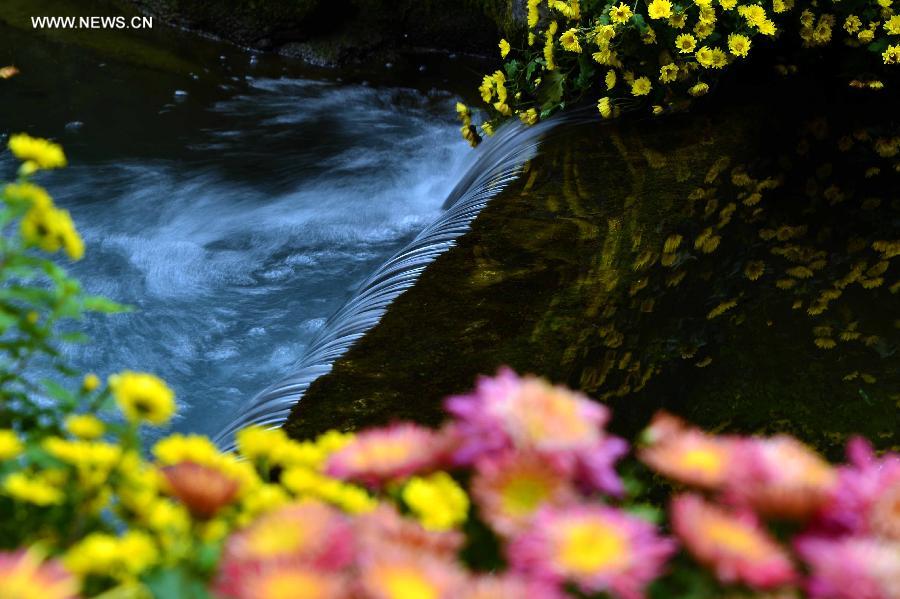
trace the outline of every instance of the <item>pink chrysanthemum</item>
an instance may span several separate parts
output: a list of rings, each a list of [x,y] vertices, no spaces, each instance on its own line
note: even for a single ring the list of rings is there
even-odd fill
[[[528,526],[534,514],[542,507],[548,505],[561,506],[576,501],[577,495],[567,476],[547,460],[532,452],[521,452],[509,451],[504,454],[485,458],[476,463],[475,473],[471,482],[471,493],[482,517],[494,530],[502,535],[514,535]]]
[[[20,550],[13,552],[0,552],[0,597],[7,599],[77,599],[79,587],[78,581],[64,567],[54,560],[43,562],[38,554],[33,551]]]
[[[410,551],[415,553],[428,554],[449,559],[456,555],[465,541],[462,533],[456,530],[438,531],[426,530],[416,521],[402,516],[391,505],[383,504],[374,510],[359,516],[354,521],[354,530],[357,544],[361,553],[378,553],[385,549]]]
[[[280,563],[281,564],[252,566],[244,568],[236,580],[235,588],[229,590],[224,596],[235,599],[295,599],[299,597],[306,599],[347,599],[351,597],[345,576],[331,571],[321,571],[302,564]]]
[[[828,599],[900,599],[900,542],[870,538],[850,537],[831,539],[808,537],[796,541],[796,549],[804,561],[810,566],[811,574],[807,587],[810,597]]]
[[[225,544],[218,587],[223,594],[235,594],[244,573],[263,566],[283,563],[306,564],[313,568],[325,570],[337,570],[351,562],[354,553],[352,530],[345,516],[332,507],[313,500],[306,500],[299,503],[286,506],[263,516],[245,529],[232,535]]]
[[[838,478],[831,498],[823,510],[817,526],[827,532],[841,534],[866,535],[877,535],[900,541],[900,454],[888,453],[880,458],[876,457],[870,444],[862,438],[854,438],[848,444],[849,465],[838,468]]]
[[[735,449],[739,441],[735,438],[710,435],[697,428],[688,426],[683,420],[665,412],[658,412],[642,436],[647,445],[639,451],[639,459],[656,471],[671,479],[682,483],[707,489],[719,489],[724,486],[730,474],[734,472]]]
[[[359,481],[373,486],[395,479],[401,479],[419,473],[435,469],[445,458],[448,450],[446,437],[439,432],[410,423],[398,423],[387,427],[371,429],[360,433],[351,441],[329,457],[326,467],[326,473],[337,478]]]
[[[359,565],[358,591],[355,596],[372,599],[458,599],[465,583],[465,574],[454,561],[441,559],[432,555],[388,548],[378,553],[362,556]]]
[[[638,599],[642,597],[645,586],[661,573],[667,560],[675,549],[674,541],[659,536],[652,524],[612,508],[598,505],[582,505],[568,508],[545,508],[536,515],[530,529],[512,540],[508,548],[510,563],[515,570],[552,582],[570,581],[586,592],[606,592],[621,599]]]
[[[607,435],[603,429],[609,418],[608,410],[586,396],[531,376],[521,378],[508,368],[502,368],[495,378],[480,377],[473,394],[449,397],[444,407],[456,419],[455,428],[459,445],[454,454],[454,460],[460,464],[470,464],[481,458],[510,449],[534,451],[566,467],[573,477],[591,488],[618,495],[624,491],[613,467],[616,461],[627,452],[627,445],[623,440]]]
[[[556,584],[524,576],[507,573],[500,575],[484,575],[471,578],[459,599],[562,599],[567,598]]]
[[[729,484],[729,496],[739,504],[750,507],[763,516],[804,520],[817,512],[829,499],[837,481],[836,470],[818,454],[792,437],[778,436],[768,439],[749,439],[742,443],[736,452],[739,457],[735,473]]]
[[[682,495],[673,499],[671,505],[671,523],[674,531],[697,561],[713,570],[719,580],[724,583],[740,582],[757,589],[770,589],[794,582],[796,575],[788,554],[770,535],[761,528],[751,512],[736,514],[706,502],[700,497],[693,495]]]

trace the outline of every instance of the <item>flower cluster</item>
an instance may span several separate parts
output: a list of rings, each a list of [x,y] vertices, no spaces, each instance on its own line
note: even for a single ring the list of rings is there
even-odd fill
[[[866,0],[820,3],[797,0],[641,0],[633,4],[615,1],[583,3],[579,0],[527,0],[527,35],[518,45],[503,39],[499,45],[505,68],[485,76],[479,89],[489,115],[481,129],[489,136],[502,119],[514,114],[530,125],[566,105],[593,98],[602,117],[615,117],[618,106],[636,100],[646,101],[654,114],[681,109],[694,97],[705,95],[725,67],[747,60],[756,44],[770,45],[783,40],[788,48],[798,37],[805,48],[841,43],[849,55],[858,49],[878,55],[883,66],[900,64],[900,15],[896,15],[891,0]],[[884,82],[867,74],[866,80],[853,79],[852,86],[882,90]],[[474,129],[463,133],[472,144],[478,143]],[[871,74],[878,63],[866,65],[862,70]],[[786,75],[791,69],[779,65]]]
[[[654,510],[628,496],[615,466],[628,447],[605,431],[609,411],[581,394],[503,369],[496,377],[481,379],[473,393],[447,399],[450,420],[438,431],[403,422],[350,435],[330,431],[313,441],[291,441],[282,431],[253,427],[238,433],[238,455],[221,453],[206,437],[171,435],[154,444],[154,461],[143,461],[131,435],[139,424],[159,422],[152,409],[133,419],[121,383],[124,374],[113,377],[112,392],[126,415],[124,423],[71,419],[73,430],[87,432],[25,443],[14,430],[0,431],[4,495],[15,504],[15,514],[32,513],[22,524],[51,526],[20,531],[20,550],[0,555],[0,595],[7,596],[24,584],[53,599],[139,586],[158,594],[166,577],[176,570],[224,598],[275,598],[301,586],[310,597],[338,598],[565,597],[569,592],[600,593],[623,599],[646,597],[652,585],[667,589],[669,562],[681,548],[694,562],[678,567],[687,572],[711,571],[722,589],[744,587],[760,591],[808,592],[810,597],[895,597],[900,568],[900,455],[875,456],[862,440],[851,442],[849,464],[835,468],[795,439],[709,435],[668,414],[658,414],[641,438],[638,459],[674,482],[697,490],[678,492],[670,502],[670,538],[646,514]],[[468,543],[463,530],[492,535],[504,568],[481,574],[459,559]],[[171,393],[156,379],[141,388],[148,406],[165,403]],[[765,524],[771,521],[794,523],[792,539]]]

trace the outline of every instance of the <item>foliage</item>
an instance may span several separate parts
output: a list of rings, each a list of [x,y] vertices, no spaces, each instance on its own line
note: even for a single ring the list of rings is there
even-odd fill
[[[49,193],[31,180],[40,170],[63,167],[66,160],[61,148],[52,143],[17,134],[10,139],[10,148],[22,161],[18,180],[0,188],[0,228],[3,234],[0,240],[0,366],[0,427],[9,427],[14,424],[30,434],[41,435],[47,432],[59,432],[63,418],[78,407],[97,408],[102,397],[89,394],[95,386],[88,378],[80,390],[72,391],[56,379],[44,378],[38,373],[52,369],[66,381],[75,374],[66,365],[61,353],[62,344],[85,341],[79,332],[60,332],[66,325],[92,312],[116,312],[125,309],[106,299],[84,293],[78,281],[67,275],[64,269],[43,255],[63,251],[73,261],[83,256],[83,243],[68,212],[55,206]]]
[[[604,119],[615,116],[623,105],[649,104],[654,115],[685,108],[692,99],[707,93],[723,70],[747,60],[757,47],[801,45],[804,49],[841,46],[840,55],[856,58],[850,86],[880,90],[886,85],[876,74],[879,67],[893,70],[900,61],[900,15],[896,15],[891,0],[865,0],[818,3],[801,0],[693,0],[640,0],[634,4],[587,0],[527,0],[527,37],[514,47],[506,39],[500,41],[500,53],[505,62],[502,69],[485,76],[479,89],[489,117],[480,127],[489,136],[504,118],[516,115],[528,125],[570,105],[592,99]],[[475,146],[481,139],[475,127],[464,121],[463,136]],[[797,68],[780,62],[776,66],[786,75]]]

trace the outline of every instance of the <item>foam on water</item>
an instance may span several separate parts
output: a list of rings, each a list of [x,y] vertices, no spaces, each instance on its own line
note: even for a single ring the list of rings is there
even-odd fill
[[[256,393],[281,377],[302,355],[309,341],[367,275],[441,213],[441,203],[457,181],[469,154],[451,117],[453,100],[447,95],[298,80],[254,80],[240,93],[209,107],[215,125],[184,133],[184,157],[174,161],[151,158],[120,164],[77,164],[56,175],[49,185],[60,203],[72,211],[87,244],[86,258],[71,268],[89,290],[135,306],[137,311],[124,315],[90,318],[85,326],[94,344],[70,350],[78,368],[106,374],[126,368],[156,372],[175,388],[182,411],[176,429],[212,433]]]

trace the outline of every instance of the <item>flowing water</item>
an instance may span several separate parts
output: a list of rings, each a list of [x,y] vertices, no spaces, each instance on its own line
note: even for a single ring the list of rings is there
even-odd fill
[[[136,307],[131,314],[91,318],[84,327],[94,342],[71,350],[74,366],[105,375],[125,368],[156,372],[175,388],[181,408],[175,428],[212,434],[242,411],[256,393],[289,374],[310,341],[367,276],[441,214],[443,204],[471,158],[452,119],[454,97],[445,91],[343,82],[297,72],[294,66],[203,41],[192,57],[197,61],[187,73],[175,73],[111,60],[71,45],[44,40],[0,24],[0,63],[17,65],[23,74],[3,85],[0,99],[0,135],[20,131],[57,139],[66,147],[71,167],[40,178],[60,204],[71,211],[86,242],[86,258],[70,268],[88,290]],[[8,181],[14,175],[14,162],[6,152],[0,156],[0,169]]]

